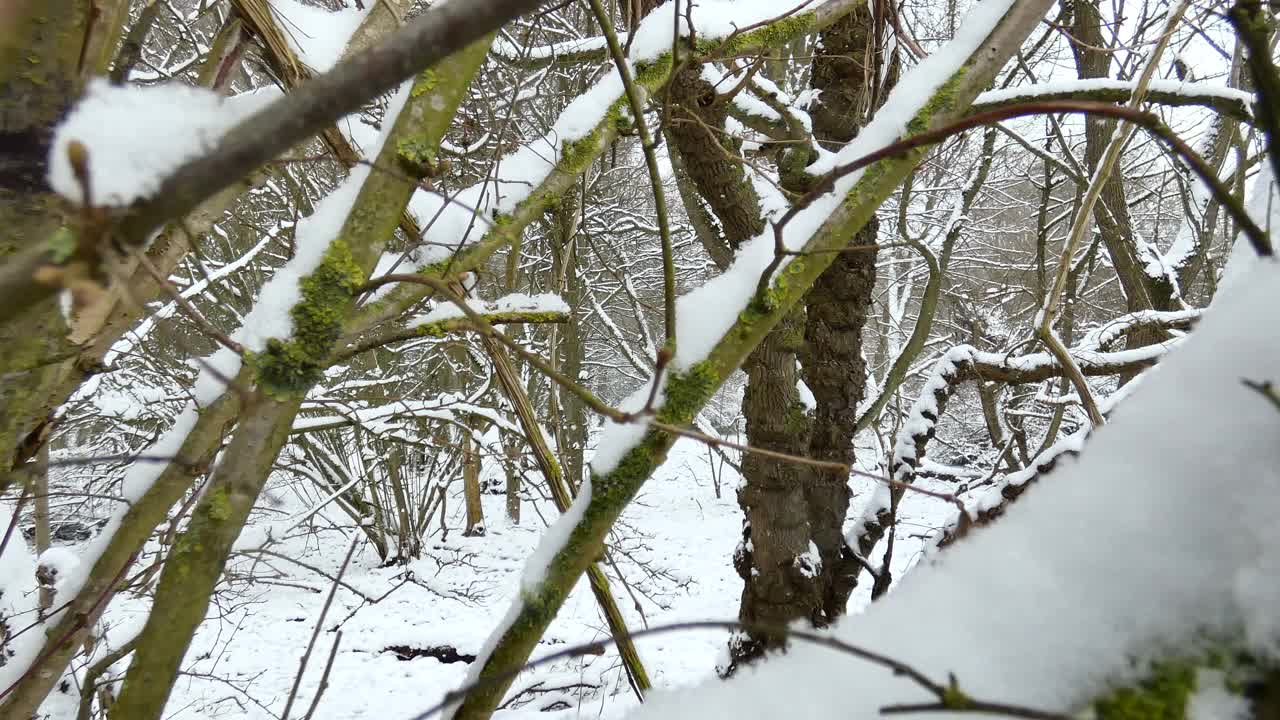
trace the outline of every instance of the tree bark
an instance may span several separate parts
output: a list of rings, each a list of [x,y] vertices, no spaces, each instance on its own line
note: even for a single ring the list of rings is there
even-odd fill
[[[486,534],[479,480],[481,466],[478,448],[472,432],[473,429],[469,421],[468,428],[462,431],[463,456],[462,467],[464,496],[466,513],[466,524],[463,536],[482,536]]]
[[[63,222],[62,203],[47,183],[48,157],[56,124],[65,113],[80,90],[79,60],[86,30],[88,4],[77,0],[16,0],[5,11],[7,25],[0,29],[0,257],[9,257],[43,244]],[[43,389],[58,383],[68,349],[64,340],[69,326],[52,294],[22,313],[0,324],[0,414],[0,474],[5,474],[16,460],[14,453],[46,419]]]
[[[805,296],[805,311],[780,325],[748,360],[749,387],[743,410],[748,420],[748,444],[825,461],[853,464],[859,405],[865,394],[866,375],[862,336],[876,279],[876,251],[838,252]],[[739,498],[747,517],[743,548],[735,560],[745,583],[740,620],[780,625],[802,618],[821,628],[843,613],[862,566],[844,539],[844,524],[851,498],[847,477],[843,473],[748,457],[744,461],[744,489]],[[824,51],[813,60],[811,85],[821,93],[811,112],[814,140],[835,151],[854,138],[896,78],[896,66],[882,54],[883,29],[866,6],[859,6],[821,32],[819,45]],[[756,396],[767,388],[796,397],[795,359],[801,360],[803,377],[816,402],[811,420],[796,402],[763,402]],[[730,651],[735,665],[752,660],[771,647],[782,645],[786,639],[750,632],[734,641]],[[787,346],[774,336],[791,331],[793,354],[768,368],[758,366],[758,356]],[[848,244],[874,247],[879,224],[873,215]],[[804,173],[783,174],[791,190],[803,191]],[[752,473],[761,465],[772,466],[768,472]],[[881,66],[889,63],[881,86]]]

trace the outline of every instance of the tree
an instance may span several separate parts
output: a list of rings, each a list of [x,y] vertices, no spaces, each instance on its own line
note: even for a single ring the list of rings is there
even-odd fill
[[[734,563],[744,583],[727,674],[799,639],[794,620],[825,629],[864,597],[892,607],[849,622],[864,629],[879,615],[901,625],[921,611],[919,595],[889,595],[912,562],[904,547],[944,553],[978,575],[1002,542],[1027,542],[1029,521],[1006,521],[1028,488],[1056,484],[1046,470],[1084,444],[1133,390],[1132,380],[1194,333],[1230,254],[1268,255],[1276,86],[1266,9],[1241,0],[1227,19],[1193,3],[1144,8],[1136,19],[1081,0],[1044,26],[1049,0],[989,0],[971,8],[834,0],[777,8],[761,2],[498,3],[329,2],[281,19],[284,0],[230,0],[201,4],[17,3],[0,18],[0,97],[6,181],[0,189],[0,492],[13,517],[0,552],[22,552],[43,574],[0,583],[6,604],[39,585],[44,605],[26,630],[14,631],[19,604],[0,609],[0,707],[6,717],[33,717],[61,680],[88,666],[81,716],[160,718],[233,557],[270,557],[273,534],[249,532],[268,487],[286,488],[308,508],[287,529],[330,511],[353,539],[342,572],[362,538],[392,567],[426,554],[433,524],[447,535],[447,498],[462,495],[466,535],[483,542],[486,468],[505,464],[507,516],[547,507],[558,516],[524,574],[518,595],[448,712],[469,720],[491,716],[584,573],[639,699],[651,684],[615,595],[621,515],[680,438],[701,442],[740,468],[744,532]],[[875,656],[946,710],[1059,707],[1051,682],[1023,694],[1015,684],[935,678],[972,666],[955,658],[956,638],[930,619],[951,667],[916,668]],[[1203,359],[1172,366],[1172,376],[1260,403],[1247,416],[1264,423],[1270,365],[1232,360],[1230,392]],[[123,594],[151,598],[141,634],[116,647],[102,641],[101,620]],[[1268,593],[1241,590],[1240,613],[1210,628],[1234,657]],[[64,519],[104,526],[80,551],[78,572],[49,538]],[[1131,587],[1134,579],[1082,571],[1058,522],[1049,568]],[[1136,456],[1117,448],[1124,411],[1090,467],[1109,479]],[[1272,332],[1241,340],[1239,325],[1206,321],[1210,337],[1270,354]],[[915,538],[898,523],[923,507],[948,513],[937,531]],[[1205,663],[1194,648],[1125,677],[1153,677]],[[1232,438],[1244,474],[1268,456],[1250,429]],[[1234,303],[1257,326],[1271,286],[1263,280]],[[34,506],[38,560],[12,532]],[[876,642],[918,657],[924,646],[879,629]],[[1124,703],[1095,685],[1068,702]],[[1190,69],[1183,56],[1207,46],[1222,58]],[[64,490],[92,501],[72,511],[49,504]],[[1205,403],[1206,424],[1226,428],[1224,405]],[[1225,596],[1175,592],[1170,596],[1222,605]],[[1061,488],[1045,494],[1078,509],[1080,498]],[[1225,84],[1186,77],[1221,67]],[[1268,665],[1251,657],[1246,675],[1267,678]],[[1201,496],[1180,487],[1170,498],[1189,503]],[[1172,543],[1145,514],[1142,529]],[[1223,530],[1216,515],[1196,537]],[[859,703],[897,700],[871,691]],[[119,696],[94,692],[119,680]],[[1170,434],[1200,448],[1192,431]]]

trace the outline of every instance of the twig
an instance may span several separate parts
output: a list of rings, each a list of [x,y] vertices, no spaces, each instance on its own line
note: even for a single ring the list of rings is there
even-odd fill
[[[331,671],[342,637],[342,630],[337,630],[336,635],[323,671],[317,691],[303,719],[304,720],[311,720],[315,712],[324,693],[328,687],[328,681]]]
[[[651,418],[648,422],[652,427],[668,433],[697,440],[713,447],[727,447],[743,452],[795,464],[846,473],[852,471],[849,464],[820,460],[751,446],[719,438],[696,431],[684,428]]]
[[[338,587],[362,536],[358,534],[354,534],[342,564],[332,584],[328,595],[317,620],[310,640],[300,662],[299,668],[281,716],[281,720],[288,720],[291,708],[294,702],[308,662],[322,628],[326,616],[336,595]],[[312,706],[306,715],[309,717],[319,699],[319,695],[323,690],[323,681],[322,686],[315,699]],[[337,645],[336,640],[332,652],[336,652]],[[332,653],[328,663],[332,664]],[[327,679],[328,668],[324,671]]]
[[[81,697],[76,720],[91,720],[93,696],[99,686],[98,679],[114,664],[133,651],[137,640],[136,635],[128,641],[109,653],[89,667],[84,676],[81,689]],[[105,712],[106,708],[102,708],[100,704],[100,710]]]
[[[1259,382],[1247,379],[1240,381],[1247,387],[1259,393],[1276,407],[1280,411],[1280,392],[1272,381],[1268,380]]]
[[[244,351],[243,346],[212,325],[161,273],[155,266],[145,252],[132,248],[131,252],[164,293],[169,296],[188,317],[194,321],[201,330],[214,339],[221,345],[243,357]]]
[[[637,638],[681,631],[702,629],[743,630],[754,633],[779,635],[835,650],[888,669],[895,675],[905,677],[937,698],[939,704],[926,706],[929,710],[942,707],[951,712],[985,714],[997,714],[1034,720],[1070,720],[1070,716],[1021,706],[978,700],[962,692],[954,675],[950,676],[947,685],[939,684],[908,663],[838,640],[828,634],[738,621],[693,621],[654,627],[634,632],[631,637]],[[540,658],[513,670],[504,671],[449,692],[437,704],[414,716],[410,720],[425,720],[475,691],[510,679],[523,672],[568,658],[601,653],[604,646],[614,643],[612,637],[599,641],[571,647]],[[887,706],[883,711],[905,706]]]
[[[628,63],[608,15],[600,0],[590,0],[590,6],[604,35],[622,81],[631,109],[636,130],[640,140],[653,193],[663,261],[664,311],[666,347],[674,351],[676,340],[676,296],[674,258],[665,193],[655,151],[656,147],[644,116],[644,100],[639,87],[635,82]]]

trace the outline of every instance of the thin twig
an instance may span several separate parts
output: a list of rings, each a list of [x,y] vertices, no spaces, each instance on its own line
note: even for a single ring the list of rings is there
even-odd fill
[[[332,584],[328,595],[317,620],[311,638],[303,655],[289,695],[280,720],[288,720],[290,712],[298,691],[310,657],[323,626],[324,621],[335,597],[342,578],[363,535],[354,534],[342,564]],[[307,717],[314,709],[314,702],[312,708],[308,712]],[[335,641],[334,652],[337,646]]]
[[[332,668],[342,637],[342,630],[337,630],[336,635],[323,671],[317,691],[303,719],[304,720],[311,720],[317,708],[324,693],[328,688],[328,681]]]
[[[202,331],[214,339],[221,345],[241,356],[244,354],[243,346],[212,325],[209,320],[196,310],[189,300],[183,297],[181,292],[168,281],[144,252],[135,248],[130,250],[139,263],[157,284],[159,288],[175,302],[183,313],[193,320]]]
[[[1272,381],[1269,380],[1260,382],[1247,379],[1242,379],[1242,383],[1247,387],[1259,393],[1277,408],[1276,409],[1280,410],[1280,392]]]
[[[835,650],[888,669],[896,676],[905,677],[937,698],[940,704],[956,713],[996,714],[1033,720],[1069,720],[1070,716],[1026,707],[979,700],[961,692],[956,677],[950,676],[946,685],[934,681],[912,665],[873,651],[844,642],[828,634],[776,626],[736,621],[692,621],[654,627],[634,632],[631,637],[638,638],[682,631],[706,629],[745,631],[758,634],[773,634]],[[605,646],[615,643],[612,637],[599,641],[571,647],[543,657],[517,668],[482,678],[445,694],[440,702],[410,719],[425,720],[477,690],[506,681],[526,671],[569,658],[600,654]]]
[[[622,80],[644,156],[653,194],[663,261],[664,311],[666,347],[674,351],[676,340],[676,296],[674,258],[664,187],[657,160],[655,145],[644,115],[645,109],[641,90],[635,82],[628,63],[608,15],[600,0],[590,0],[590,6],[605,37],[619,74]]]

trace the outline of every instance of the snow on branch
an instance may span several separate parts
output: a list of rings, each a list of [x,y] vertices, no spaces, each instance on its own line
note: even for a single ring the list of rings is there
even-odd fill
[[[1280,268],[1274,260],[1259,260],[1257,268],[1223,291],[1198,327],[1094,434],[1077,461],[1060,457],[1057,470],[992,526],[970,534],[931,564],[923,564],[866,613],[841,620],[831,635],[910,665],[933,678],[954,674],[966,694],[1073,717],[1116,687],[1141,679],[1154,660],[1193,656],[1218,641],[1272,663],[1280,658],[1280,623],[1274,611],[1280,601],[1280,529],[1274,521],[1274,503],[1260,501],[1280,494],[1280,412],[1240,381],[1280,378],[1280,334],[1269,331],[1280,296]],[[933,700],[906,678],[885,676],[881,668],[798,645],[746,675],[678,691],[651,694],[630,720],[706,718],[875,718],[885,706]]]
[[[49,156],[49,181],[54,190],[72,202],[96,206],[121,207],[156,193],[166,178],[185,163],[215,151],[222,137],[240,122],[279,96],[275,91],[252,92],[229,98],[208,90],[175,83],[154,86],[112,85],[103,78],[90,81],[84,96],[57,129]],[[85,153],[81,168],[72,163],[72,143],[78,143]]]
[[[908,483],[924,454],[925,447],[932,438],[947,401],[959,386],[974,379],[1015,384],[1029,384],[1060,376],[1063,371],[1052,354],[1044,352],[1015,356],[978,350],[970,345],[960,345],[950,349],[939,358],[900,430],[894,449],[891,467],[894,480]],[[1111,375],[1143,368],[1154,363],[1180,341],[1152,345],[1130,350],[1106,351],[1106,347],[1130,330],[1141,327],[1183,328],[1199,316],[1199,311],[1160,312],[1148,311],[1133,313],[1089,331],[1079,345],[1069,351],[1086,375]]]
[[[974,101],[974,112],[1036,100],[1064,99],[1113,101],[1122,102],[1130,98],[1135,88],[1135,82],[1105,78],[1090,79],[1074,79],[1024,85],[984,92]],[[1248,92],[1215,83],[1154,79],[1148,83],[1146,98],[1152,102],[1173,106],[1204,106],[1239,120],[1250,123],[1254,122],[1253,109],[1254,96]]]

